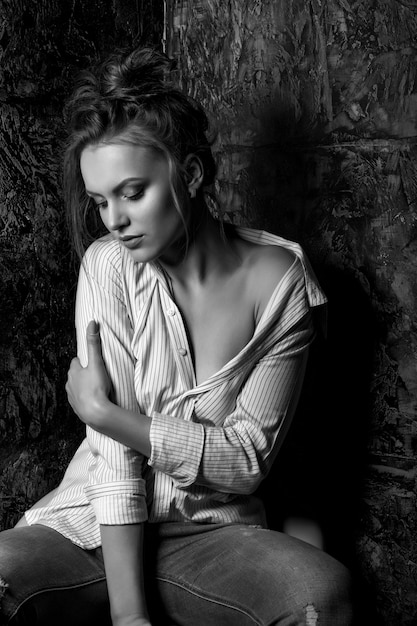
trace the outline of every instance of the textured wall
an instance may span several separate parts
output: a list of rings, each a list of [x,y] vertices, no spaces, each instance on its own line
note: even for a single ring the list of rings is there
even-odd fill
[[[329,550],[357,569],[378,609],[377,624],[410,626],[417,622],[416,465],[416,268],[415,205],[417,197],[416,152],[416,48],[417,6],[414,0],[349,1],[343,0],[198,0],[157,2],[125,0],[0,0],[0,495],[0,527],[10,526],[29,503],[57,482],[82,432],[69,412],[63,390],[67,365],[73,354],[72,314],[75,274],[63,223],[60,178],[61,107],[73,72],[115,45],[145,39],[158,41],[162,8],[166,9],[168,50],[179,58],[178,76],[186,88],[209,108],[217,129],[216,150],[219,162],[218,193],[226,219],[272,230],[304,243],[330,299],[328,340],[317,342],[298,421],[267,488],[271,519],[278,524],[285,512],[317,516],[325,529]]]
[[[117,45],[131,45],[132,41],[157,40],[161,25],[162,7],[150,1],[74,0],[1,0],[0,5],[0,442],[0,528],[7,527],[14,523],[25,508],[57,482],[82,435],[82,429],[68,408],[64,390],[67,368],[74,353],[73,332],[73,304],[77,265],[71,255],[65,227],[61,194],[61,144],[64,133],[61,110],[74,73]]]
[[[309,377],[309,390],[294,432],[305,440],[302,452],[296,443],[287,446],[274,478],[277,489],[272,515],[281,507],[318,517],[325,527],[329,550],[358,570],[378,611],[376,623],[388,626],[417,624],[416,461],[417,436],[416,313],[417,279],[416,204],[417,200],[416,129],[417,108],[416,63],[417,3],[392,0],[349,2],[343,0],[233,0],[167,1],[167,49],[178,58],[178,77],[191,94],[202,100],[212,115],[217,132],[215,147],[219,162],[218,193],[226,219],[269,229],[304,243],[329,297],[329,339],[316,347],[314,372]]]

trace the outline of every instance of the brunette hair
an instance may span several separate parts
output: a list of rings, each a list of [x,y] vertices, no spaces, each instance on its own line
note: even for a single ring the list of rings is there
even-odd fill
[[[204,171],[203,187],[212,184],[215,176],[215,165],[207,135],[209,125],[206,114],[200,105],[173,85],[170,76],[173,64],[165,55],[151,48],[140,48],[130,52],[123,51],[111,55],[105,62],[93,69],[80,74],[73,93],[67,104],[65,113],[69,129],[69,136],[64,156],[64,194],[69,225],[77,253],[82,256],[87,246],[97,235],[96,227],[91,228],[91,221],[97,213],[92,210],[92,201],[86,194],[80,168],[80,156],[85,147],[102,143],[126,143],[154,149],[165,157],[169,166],[170,184],[175,206],[186,225],[186,208],[190,205],[186,191],[187,173],[182,165],[188,154],[195,154],[200,158]]]

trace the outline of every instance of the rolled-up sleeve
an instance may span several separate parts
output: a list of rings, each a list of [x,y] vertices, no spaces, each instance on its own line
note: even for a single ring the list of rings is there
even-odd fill
[[[208,452],[205,448],[205,427],[200,423],[181,420],[155,411],[152,415],[152,421],[150,433],[152,452],[149,464],[155,469],[167,474],[177,482],[178,486],[186,487],[196,482],[202,458]]]
[[[139,412],[134,387],[134,359],[131,349],[132,329],[126,307],[121,278],[117,248],[99,240],[90,247],[85,256],[80,270],[76,302],[76,312],[77,352],[82,365],[87,366],[86,328],[90,320],[94,320],[99,323],[103,357],[112,385],[112,400],[118,405],[126,409]],[[145,522],[147,515],[145,481],[141,476],[145,458],[137,452],[92,429],[87,426],[86,435],[93,458],[89,471],[88,483],[85,488],[85,494],[93,507],[98,523],[113,525]]]

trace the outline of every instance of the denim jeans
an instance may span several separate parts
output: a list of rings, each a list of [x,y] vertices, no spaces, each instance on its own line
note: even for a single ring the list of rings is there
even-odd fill
[[[349,626],[352,612],[349,596],[350,576],[344,566],[322,551],[304,542],[275,531],[240,525],[206,525],[171,523],[157,525],[147,524],[145,543],[145,570],[147,589],[147,600],[153,626],[224,626],[268,625],[291,626]],[[6,530],[0,534],[0,623],[29,626],[111,626],[101,549],[86,551],[76,546],[54,530],[41,525]]]

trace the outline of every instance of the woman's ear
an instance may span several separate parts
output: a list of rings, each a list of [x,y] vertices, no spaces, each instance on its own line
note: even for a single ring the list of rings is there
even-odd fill
[[[196,196],[197,191],[201,186],[203,182],[204,176],[204,168],[201,159],[196,155],[191,153],[185,158],[183,166],[187,174],[186,181],[188,191],[192,199]]]

